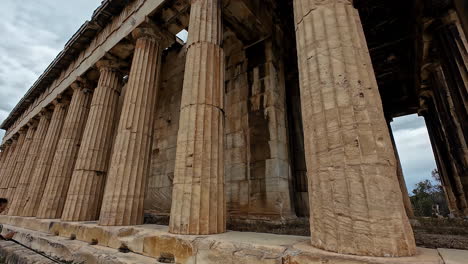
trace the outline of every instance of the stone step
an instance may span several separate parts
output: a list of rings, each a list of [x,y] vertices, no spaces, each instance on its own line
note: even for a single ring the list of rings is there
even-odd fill
[[[222,234],[203,236],[184,236],[168,233],[168,226],[148,225],[118,227],[100,226],[95,222],[66,222],[58,220],[4,216],[0,216],[0,223],[4,224],[5,231],[12,230],[18,231],[15,239],[34,249],[39,249],[51,256],[55,256],[68,261],[81,261],[88,258],[90,263],[137,263],[141,264],[150,263],[207,264],[320,264],[324,263],[345,264],[444,264],[437,250],[433,249],[418,248],[416,256],[395,258],[389,257],[366,257],[340,254],[325,251],[312,247],[309,237],[228,231]],[[128,254],[120,253],[119,249],[129,250]]]
[[[62,263],[81,263],[118,264],[154,264],[160,263],[156,259],[140,255],[132,252],[126,253],[122,253],[117,250],[106,247],[95,245],[79,241],[21,228],[5,225],[3,229],[7,232],[13,231],[17,232],[14,237],[15,240],[24,245],[48,256]],[[0,241],[0,256],[4,259],[0,263],[13,264],[27,264],[31,263],[38,264],[55,263],[31,250],[21,246],[11,241]]]
[[[26,264],[30,263],[39,264],[55,264],[55,262],[35,252],[17,244],[11,241],[0,240],[0,263],[5,264]]]

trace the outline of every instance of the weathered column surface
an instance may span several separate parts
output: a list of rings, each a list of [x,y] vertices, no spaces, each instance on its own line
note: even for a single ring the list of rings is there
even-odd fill
[[[8,163],[12,153],[14,149],[12,146],[13,144],[12,145],[13,140],[9,139],[4,145],[4,148],[1,160],[0,175],[0,181],[4,181],[2,179],[3,175],[3,171],[6,167]]]
[[[27,155],[25,164],[20,177],[15,193],[14,198],[11,202],[10,208],[8,212],[9,215],[16,216],[21,215],[26,202],[27,194],[31,178],[33,174],[36,163],[50,123],[51,112],[43,110],[40,115],[39,121]]]
[[[8,189],[6,197],[8,197],[9,201],[9,208],[14,200],[14,195],[24,167],[29,149],[36,131],[37,125],[37,121],[34,120],[28,123],[25,138],[20,150],[19,151],[16,163],[15,168],[8,183]]]
[[[90,104],[92,97],[92,89],[91,84],[84,80],[80,80],[72,84],[73,94],[64,123],[46,185],[39,209],[36,216],[39,218],[52,219],[61,217],[71,178],[80,146],[84,128],[88,117]]]
[[[352,1],[334,0],[325,1],[313,0],[295,0],[294,5],[301,92],[302,114],[305,138],[305,149],[309,183],[311,238],[312,246],[339,253],[374,256],[406,256],[415,254],[416,248],[411,226],[405,213],[396,173],[396,161],[382,106],[378,89],[358,12],[352,5]]]
[[[224,187],[224,99],[224,56],[222,48],[220,47],[222,35],[221,16],[221,2],[217,0],[201,0],[192,2],[190,19],[188,47],[182,97],[176,155],[170,223],[170,232],[180,234],[212,234],[225,232],[226,220],[226,211]]]
[[[53,102],[55,104],[49,127],[39,154],[31,179],[29,187],[26,193],[25,206],[20,216],[36,216],[44,191],[56,150],[66,115],[69,102],[62,100],[57,100]]]
[[[133,33],[136,43],[135,51],[119,124],[117,130],[117,135],[114,143],[111,161],[101,209],[99,221],[99,225],[135,225],[143,223],[143,205],[145,194],[147,177],[149,172],[150,156],[153,128],[153,117],[156,99],[158,78],[162,50],[161,39],[155,30],[148,28],[138,28]]]
[[[26,137],[26,132],[28,131],[24,128],[21,128],[18,133],[18,136],[16,140],[16,144],[14,150],[11,154],[11,157],[6,165],[5,169],[3,172],[2,178],[2,182],[0,182],[0,197],[9,198],[7,197],[8,193],[8,189],[9,183],[12,180],[15,169],[19,154],[21,152],[22,146]]]
[[[62,220],[71,221],[83,221],[98,220],[99,213],[112,145],[115,118],[118,112],[118,106],[121,89],[121,85],[120,81],[121,75],[118,71],[118,63],[111,61],[101,61],[97,63],[100,71],[100,76],[98,85],[94,92],[93,98],[91,103],[89,116],[86,125],[81,144],[67,196],[64,209],[62,216]]]

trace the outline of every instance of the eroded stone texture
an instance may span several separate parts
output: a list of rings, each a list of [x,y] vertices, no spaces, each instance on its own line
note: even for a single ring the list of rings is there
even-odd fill
[[[1,188],[2,186],[7,184],[8,177],[6,177],[6,171],[13,157],[17,144],[17,140],[18,139],[14,138],[13,139],[9,141],[7,146],[8,154],[5,158],[4,163],[2,166],[0,173],[0,194],[1,192]],[[3,187],[6,188],[7,188],[7,186]]]
[[[14,172],[15,170],[17,161],[22,149],[22,147],[26,137],[27,130],[26,128],[22,128],[19,132],[15,148],[14,147],[14,152],[12,152],[11,157],[7,164],[3,173],[2,181],[0,184],[0,197],[4,197],[9,198],[7,197],[8,193],[8,187],[11,180],[12,182]]]
[[[444,85],[438,85],[434,90],[434,94],[437,111],[433,113],[440,116],[442,126],[445,131],[446,138],[450,151],[451,161],[455,173],[454,177],[458,177],[464,190],[465,197],[468,199],[468,91],[468,43],[460,24],[460,20],[455,11],[450,11],[441,21],[442,25],[437,25],[434,35],[434,43],[437,49],[437,53],[440,64],[439,78]],[[446,120],[440,115],[445,115],[451,119]]]
[[[26,194],[24,211],[21,212],[21,216],[36,216],[44,191],[45,187],[52,164],[64,122],[67,112],[69,102],[62,99],[54,101],[55,108],[53,112],[47,134],[38,157],[36,166],[32,175],[30,185]]]
[[[135,52],[129,77],[129,81],[124,100],[122,112],[117,130],[117,134],[113,148],[112,156],[99,219],[99,225],[135,225],[143,223],[143,207],[147,178],[149,173],[151,146],[153,130],[153,115],[155,107],[160,64],[163,46],[162,38],[153,28],[140,28],[134,31],[133,35],[136,40]]]
[[[191,10],[187,57],[182,97],[176,156],[172,208],[171,206],[170,232],[180,234],[212,234],[225,232],[226,216],[224,185],[224,70],[224,54],[220,45],[222,36],[220,0],[200,0],[192,2]]]
[[[36,166],[38,156],[39,156],[41,148],[47,133],[48,128],[50,123],[51,113],[50,111],[44,110],[40,115],[40,116],[36,131],[32,140],[21,175],[16,189],[14,198],[11,202],[10,208],[8,212],[9,215],[20,215],[26,203],[27,193],[34,170]]]
[[[351,1],[331,0],[327,1],[305,0],[295,0],[294,5],[303,121],[304,127],[306,160],[308,168],[312,245],[319,248],[340,253],[376,256],[406,256],[415,254],[415,243],[411,227],[405,213],[396,173],[396,162],[388,130],[384,116],[378,89],[358,12],[353,7]]]
[[[179,126],[180,108],[184,75],[186,52],[185,47],[178,46],[170,49],[163,58],[161,73],[162,79],[158,93],[157,106],[155,114],[154,136],[152,149],[150,174],[148,180],[147,192],[144,205],[145,212],[162,215],[170,215],[172,196],[172,184],[174,176],[175,161],[176,157],[177,135]]]
[[[83,80],[79,80],[72,85],[73,93],[66,119],[65,119],[61,134],[46,185],[39,209],[36,216],[39,218],[53,219],[61,217],[75,163],[80,146],[84,128],[88,117],[90,105],[93,96],[91,84],[87,81]]]
[[[29,123],[27,129],[23,144],[22,143],[21,149],[18,155],[14,171],[8,184],[8,188],[6,196],[9,200],[9,208],[13,202],[16,189],[22,173],[31,144],[32,144],[33,138],[37,128],[37,121],[34,120]]]
[[[87,121],[73,174],[67,196],[62,217],[63,220],[72,221],[85,221],[98,220],[104,187],[111,151],[115,122],[121,89],[121,75],[118,70],[119,64],[115,61],[103,60],[98,63],[100,74],[99,82],[92,99],[89,116]]]
[[[456,216],[464,216],[468,215],[468,198],[464,189],[462,178],[466,169],[463,164],[465,159],[463,153],[466,148],[466,144],[461,129],[463,123],[460,123],[454,106],[453,95],[448,88],[446,80],[440,65],[436,65],[432,70],[431,77],[431,83],[434,92],[428,94],[421,112],[425,118],[428,131],[434,151],[435,157],[442,183],[448,199],[448,204],[452,213]]]
[[[2,155],[0,161],[0,181],[2,176],[2,171],[3,169],[7,163],[10,156],[11,144],[12,146],[11,140],[6,142],[2,146]]]

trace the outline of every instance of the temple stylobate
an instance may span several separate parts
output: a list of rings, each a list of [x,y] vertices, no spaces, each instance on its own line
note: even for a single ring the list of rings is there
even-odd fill
[[[393,118],[416,113],[425,118],[448,206],[453,217],[468,217],[468,56],[467,49],[468,15],[465,1],[284,0],[105,0],[29,90],[1,125],[6,132],[1,144],[0,169],[0,196],[9,199],[9,207],[0,222],[18,232],[20,241],[23,230],[33,230],[33,237],[48,234],[132,253],[139,260],[114,263],[149,263],[155,259],[164,263],[219,263],[224,259],[237,263],[316,263],[333,259],[339,263],[380,263],[389,257],[399,257],[396,263],[408,263],[417,258],[437,264],[439,255],[417,248],[409,219],[414,217],[390,125]],[[308,218],[310,237],[280,237],[272,234],[251,233],[247,236],[236,231],[245,231],[245,226],[272,225],[287,226]],[[71,262],[79,260],[79,252],[61,258]],[[186,41],[176,36],[184,29],[189,33]],[[291,245],[278,253],[280,246]]]

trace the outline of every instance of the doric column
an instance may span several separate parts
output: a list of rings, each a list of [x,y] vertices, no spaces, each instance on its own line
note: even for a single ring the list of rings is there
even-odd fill
[[[20,216],[35,216],[39,207],[52,164],[53,159],[57,148],[57,144],[59,140],[66,115],[69,102],[62,99],[53,101],[54,108],[49,127],[39,154],[31,179],[29,187],[26,193],[25,206]]]
[[[67,115],[65,119],[60,138],[57,147],[39,209],[36,216],[39,218],[52,219],[61,217],[71,178],[80,146],[84,128],[88,117],[92,95],[92,87],[90,83],[81,79],[72,84],[73,93]]]
[[[68,192],[64,210],[62,216],[62,220],[71,221],[89,221],[98,219],[104,187],[112,146],[113,134],[115,126],[115,118],[118,112],[118,106],[121,89],[121,75],[118,70],[119,64],[113,61],[106,60],[100,61],[97,65],[100,71],[100,76],[98,85],[94,92],[89,114],[77,160]]]
[[[313,246],[338,253],[373,256],[406,256],[415,254],[416,250],[412,229],[405,213],[397,176],[396,160],[385,118],[375,76],[358,12],[353,6],[351,0],[294,0],[295,20],[301,93],[302,115],[305,137],[305,149],[309,183],[311,241]]]
[[[222,37],[221,12],[221,1],[215,0],[192,1],[189,31],[188,47],[185,72],[177,143],[175,172],[173,184],[173,191],[170,222],[170,232],[180,234],[212,234],[225,232],[226,218],[226,211],[224,187],[224,77],[224,54],[220,45]]]
[[[36,131],[37,125],[37,120],[33,120],[28,123],[25,138],[21,148],[18,155],[14,171],[8,184],[8,191],[7,196],[9,200],[9,208],[13,202],[14,195],[24,167],[29,149]]]
[[[9,215],[17,216],[21,215],[26,202],[27,193],[37,160],[49,126],[51,116],[51,112],[47,110],[43,110],[40,114],[39,120],[34,137],[31,143],[26,159],[15,193],[14,198],[11,202],[10,208],[8,212]]]
[[[159,71],[163,47],[161,43],[162,39],[155,30],[148,28],[138,28],[133,33],[136,43],[127,89],[125,95],[122,111],[113,148],[112,156],[105,188],[99,222],[100,225],[135,225],[143,223],[143,205],[146,187],[146,182],[149,171],[154,115]]]
[[[12,150],[12,142],[13,142],[10,138],[2,147],[4,148],[2,154],[1,160],[0,175],[0,181],[2,181],[2,179],[3,171],[8,163],[8,161],[11,155]]]
[[[15,148],[11,155],[11,157],[3,173],[2,182],[0,182],[0,197],[4,197],[9,198],[7,197],[8,193],[8,187],[11,180],[12,180],[15,169],[19,154],[21,152],[22,146],[26,137],[27,129],[23,127],[19,130]]]

